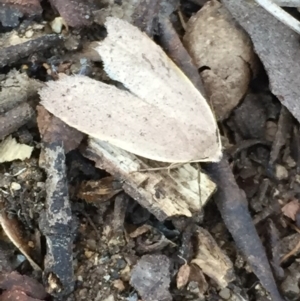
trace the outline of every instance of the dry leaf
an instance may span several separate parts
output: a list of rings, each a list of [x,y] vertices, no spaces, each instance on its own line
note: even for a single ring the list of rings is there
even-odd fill
[[[290,218],[294,221],[295,221],[296,217],[296,215],[298,212],[300,208],[300,205],[298,200],[297,199],[293,199],[293,200],[284,205],[281,209],[284,215]]]
[[[7,138],[0,143],[0,163],[6,162],[10,162],[16,160],[24,160],[30,157],[33,150],[33,147],[23,144],[18,143],[15,138],[10,137],[9,135]]]
[[[197,227],[197,251],[196,258],[192,260],[192,263],[196,264],[202,269],[203,273],[207,275],[214,280],[222,288],[227,287],[228,283],[234,280],[233,264],[224,252],[220,248],[215,241],[208,231],[201,227]]]
[[[198,68],[207,68],[201,73],[208,96],[213,105],[217,118],[223,120],[228,116],[234,107],[236,107],[247,91],[251,76],[251,67],[256,64],[256,58],[252,48],[251,40],[243,30],[239,28],[229,13],[220,2],[214,0],[206,3],[200,11],[188,21],[184,42],[195,63]]]
[[[216,121],[205,99],[180,70],[155,43],[137,28],[122,20],[115,18],[108,18],[106,24],[109,36],[96,48],[104,62],[105,70],[112,79],[123,83],[132,93],[117,88],[83,76],[65,77],[56,82],[49,82],[47,86],[40,91],[42,103],[49,111],[69,125],[93,137],[104,141],[137,155],[157,161],[169,162],[218,161],[221,156],[221,143]]]
[[[183,264],[179,269],[178,274],[177,272],[176,284],[178,289],[180,289],[184,287],[188,282],[191,269],[189,265],[187,264]]]

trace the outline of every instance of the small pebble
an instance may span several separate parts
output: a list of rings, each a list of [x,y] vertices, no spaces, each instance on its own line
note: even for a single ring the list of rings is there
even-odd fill
[[[29,30],[25,32],[25,37],[27,38],[31,38],[33,36],[34,32],[32,29]]]
[[[230,299],[231,295],[231,293],[229,289],[227,288],[222,289],[219,293],[219,296],[223,299],[227,300]]]
[[[11,189],[16,191],[21,189],[21,185],[19,183],[13,182],[12,182],[10,187]]]
[[[124,291],[125,289],[125,288],[124,284],[122,280],[118,279],[119,280],[115,280],[113,283],[114,288],[115,288],[120,292]]]
[[[283,180],[288,178],[288,173],[287,169],[283,166],[279,164],[276,164],[275,170],[276,178],[279,180]]]

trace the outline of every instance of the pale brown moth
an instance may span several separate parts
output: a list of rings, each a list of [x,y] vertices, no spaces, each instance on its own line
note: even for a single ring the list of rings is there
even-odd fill
[[[104,69],[111,78],[122,83],[129,91],[121,90],[114,86],[83,76],[67,76],[55,82],[50,82],[40,91],[41,103],[46,109],[69,125],[93,137],[109,143],[139,156],[158,161],[171,163],[209,161],[219,161],[222,154],[220,137],[216,121],[212,112],[205,99],[184,74],[156,43],[134,26],[123,20],[110,17],[105,24],[108,34],[104,40],[98,43],[97,49],[104,63]]]

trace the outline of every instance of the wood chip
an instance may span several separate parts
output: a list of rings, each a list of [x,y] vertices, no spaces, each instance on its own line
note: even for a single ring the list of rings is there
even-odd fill
[[[0,143],[0,163],[6,162],[10,162],[16,160],[24,160],[30,158],[32,152],[34,148],[25,144],[21,144],[17,142],[15,138],[10,137],[9,135],[7,138]]]
[[[215,187],[214,183],[203,173],[200,174],[200,189],[199,186],[199,174],[197,169],[188,164],[183,165],[177,169],[171,169],[168,173],[168,169],[156,171],[138,172],[141,169],[150,169],[159,167],[161,164],[141,158],[138,158],[134,155],[96,139],[89,139],[87,148],[82,149],[83,154],[90,159],[94,161],[97,167],[105,170],[115,177],[123,182],[123,190],[127,193],[153,214],[161,221],[169,217],[179,215],[192,216],[193,212],[198,212],[207,201],[214,191]],[[202,195],[199,198],[199,189]]]

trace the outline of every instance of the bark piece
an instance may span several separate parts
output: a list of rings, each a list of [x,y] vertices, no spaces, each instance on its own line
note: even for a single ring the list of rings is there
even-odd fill
[[[207,68],[201,74],[209,99],[212,103],[218,120],[222,120],[228,117],[233,108],[237,106],[240,101],[246,93],[252,74],[252,69],[255,69],[256,60],[251,41],[242,28],[239,28],[226,9],[217,0],[213,0],[206,3],[200,11],[187,22],[187,29],[184,38],[184,42],[195,63],[198,68]]]
[[[42,214],[39,223],[42,233],[46,236],[47,252],[44,263],[45,268],[43,278],[47,292],[55,296],[60,297],[68,295],[74,289],[74,275],[72,263],[73,227],[72,215],[68,193],[68,187],[66,175],[65,156],[63,145],[61,141],[44,144],[44,149],[43,158],[41,157],[40,165],[45,169],[47,175],[47,179],[45,184],[46,188],[46,213]]]
[[[254,1],[236,0],[238,1],[223,0],[225,7],[229,10],[232,15],[246,31],[249,35],[254,45],[254,49],[261,60],[269,77],[270,87],[271,91],[292,114],[300,121],[300,104],[298,100],[300,96],[300,88],[299,84],[300,76],[300,66],[298,63],[300,55],[299,40],[299,36],[294,32],[271,15]]]
[[[22,126],[24,125],[31,120],[32,120],[35,115],[35,113],[28,103],[23,103],[7,112],[4,114],[0,115],[0,139],[2,139],[6,136],[12,133]]]
[[[35,97],[37,97],[37,91],[44,86],[44,83],[34,79],[28,77],[26,73],[21,73],[14,69],[8,73],[3,81],[1,81],[0,102],[0,113],[3,113],[22,103]]]
[[[171,301],[172,297],[169,291],[170,279],[170,274],[169,267],[170,265],[169,258],[164,255],[144,255],[138,262],[133,269],[131,275],[130,283],[138,292],[144,301],[157,301],[155,300]]]
[[[177,169],[153,171],[137,172],[141,169],[149,169],[163,166],[159,163],[134,156],[134,155],[96,139],[89,139],[87,148],[82,150],[84,155],[95,162],[97,167],[105,170],[118,179],[123,181],[123,190],[127,193],[153,214],[161,221],[169,217],[179,215],[192,216],[193,212],[198,212],[207,201],[214,191],[215,186],[205,174],[201,172],[200,179],[200,189],[199,187],[198,170],[193,167],[188,163]],[[199,198],[199,189],[202,195]]]
[[[215,281],[222,288],[227,287],[229,283],[235,279],[235,277],[233,269],[233,265],[229,258],[222,251],[208,231],[201,227],[197,227],[195,235],[196,237],[197,245],[196,256],[191,262],[198,265],[202,269],[203,273],[207,275]]]

